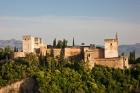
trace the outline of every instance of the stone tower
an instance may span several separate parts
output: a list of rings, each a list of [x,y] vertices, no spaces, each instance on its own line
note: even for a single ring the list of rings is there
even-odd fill
[[[44,45],[43,40],[42,42],[42,38],[37,37],[33,37],[29,35],[24,35],[23,38],[23,42],[22,49],[23,47],[23,52],[28,53],[32,53],[30,52],[34,53],[33,52],[35,53],[38,49],[42,48],[40,49],[47,48],[47,45]]]
[[[23,52],[28,53],[34,52],[34,37],[33,37],[29,35],[24,35],[23,37],[22,46]]]
[[[117,32],[115,38],[116,39],[106,39],[104,40],[105,44],[105,58],[111,58],[118,57],[118,37]]]

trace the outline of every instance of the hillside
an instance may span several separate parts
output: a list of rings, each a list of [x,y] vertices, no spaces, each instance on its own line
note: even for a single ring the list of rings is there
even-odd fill
[[[19,40],[12,39],[10,40],[0,40],[0,48],[6,47],[9,46],[12,48],[16,47],[15,46],[20,49],[21,49],[22,45],[22,42]]]
[[[136,57],[140,57],[140,43],[135,43],[137,44],[129,45],[120,45],[119,50],[119,52],[120,54],[124,52],[126,55],[129,55],[130,52],[134,50],[135,50],[136,56]]]

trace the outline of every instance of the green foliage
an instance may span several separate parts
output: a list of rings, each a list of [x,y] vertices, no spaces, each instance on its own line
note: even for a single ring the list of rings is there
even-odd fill
[[[53,41],[53,46],[55,49],[56,45],[56,37]]]
[[[62,42],[62,40],[58,40],[58,42],[56,46],[56,48],[63,48],[67,47],[67,45],[68,41],[65,39],[64,38]]]
[[[138,63],[140,63],[140,57],[136,59],[135,61],[136,65]]]
[[[31,54],[26,54],[25,60],[27,60],[30,66],[31,64],[34,65],[39,65],[39,59],[37,55],[33,53],[29,53]]]
[[[0,76],[1,74],[0,79],[0,86],[4,86],[5,85],[16,81],[27,77],[30,77],[32,74],[37,68],[32,66],[28,67],[28,65],[23,64],[25,63],[20,62],[16,62],[12,60],[8,60],[7,62],[6,60],[4,64],[0,66]]]
[[[63,39],[63,44],[62,48],[68,47],[67,46],[68,41],[65,39]]]
[[[42,76],[35,75],[39,84],[39,89],[41,93],[55,93],[53,92],[60,93],[80,93],[78,92],[87,93],[130,93],[136,91],[134,90],[139,88],[140,72],[140,68],[139,64],[136,68],[136,70],[132,69],[126,69],[122,70],[120,69],[116,69],[99,66],[94,67],[91,71],[84,70],[84,65],[83,63],[73,62],[67,62],[63,67],[63,71],[60,70],[56,68],[53,72],[50,70],[44,70],[43,78],[38,78]],[[43,83],[44,82],[46,83]]]
[[[0,49],[0,60],[6,59],[10,59],[10,54],[14,51],[11,50],[9,46],[5,47],[4,49]]]
[[[73,45],[71,46],[75,46],[75,42],[73,37]]]
[[[62,40],[58,40],[57,46],[55,47],[60,48],[64,47],[63,46],[63,41]]]
[[[55,58],[50,55],[43,56],[39,55],[40,56],[30,53],[32,54],[27,54],[25,58],[20,58],[13,60],[7,60],[2,64],[0,66],[0,86],[4,86],[10,83],[29,77],[34,77],[37,82],[38,90],[41,93],[133,93],[137,90],[135,89],[140,89],[140,64],[137,64],[140,63],[139,59],[137,59],[137,62],[136,67],[132,69],[116,69],[100,66],[95,66],[90,72],[89,70],[85,68],[85,63],[83,62],[71,61],[64,59],[64,51],[62,47],[61,56],[57,58]]]
[[[135,51],[131,51],[133,52],[130,52],[129,57],[129,63],[131,64],[135,64]]]

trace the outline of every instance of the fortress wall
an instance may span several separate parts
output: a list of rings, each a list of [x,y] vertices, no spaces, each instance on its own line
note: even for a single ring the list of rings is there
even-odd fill
[[[55,48],[54,47],[53,52],[54,57],[60,56],[61,53],[61,49],[59,48]]]
[[[49,48],[48,50],[47,48],[47,53],[50,54],[53,52],[54,57],[60,56],[61,50],[60,48],[52,48],[54,49]]]
[[[14,52],[14,58],[23,57],[25,57],[25,53],[23,52]]]
[[[97,65],[101,65],[114,68],[118,68],[123,69],[124,67],[128,67],[128,59],[124,57],[120,57],[116,58],[105,58],[99,59],[95,59],[95,64]]]
[[[89,47],[84,47],[83,50],[84,52],[89,51]]]
[[[88,51],[84,52],[84,61],[87,62],[93,62],[94,58],[94,52],[92,51]]]
[[[75,56],[80,54],[81,53],[81,49],[79,48],[65,48],[64,52],[65,51],[64,55],[65,53],[65,58],[67,58]],[[60,56],[61,52],[61,49],[59,48],[53,48],[53,50],[51,49],[47,49],[47,53],[50,54],[51,54],[52,50],[53,52],[54,57],[59,56]]]
[[[46,47],[40,47],[39,51],[40,49],[40,54],[44,56],[46,55],[47,49]]]
[[[93,49],[94,54],[93,52],[94,59],[95,58],[104,58],[104,49],[98,49],[97,48]]]
[[[47,48],[47,53],[50,54],[51,54],[51,49],[49,48]]]
[[[104,49],[100,49],[94,48],[96,49],[90,49],[85,51],[84,54],[84,59],[85,63],[87,61],[92,61],[96,58],[104,58]]]
[[[67,58],[79,55],[81,53],[81,49],[79,48],[65,48],[65,58]]]

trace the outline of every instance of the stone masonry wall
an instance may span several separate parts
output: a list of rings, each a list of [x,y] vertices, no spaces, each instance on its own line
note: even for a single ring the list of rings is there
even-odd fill
[[[65,48],[65,52],[64,55],[65,53],[65,58],[67,58],[79,55],[81,53],[81,49],[79,48]]]
[[[93,48],[94,56],[93,54],[94,58],[104,58],[104,49],[99,49],[95,48],[94,50]]]
[[[126,67],[128,68],[128,59],[124,57],[120,57],[116,58],[105,58],[99,59],[95,59],[95,64],[97,65],[101,65],[114,68],[118,68],[122,69]]]
[[[54,56],[55,57],[60,56],[61,50],[61,48],[52,48],[54,49],[49,48],[48,50],[47,48],[47,53],[50,54],[51,54],[52,51]]]
[[[65,48],[64,52],[65,51],[64,55],[65,53],[65,58],[67,58],[78,55],[81,53],[81,49],[79,48]],[[53,52],[54,57],[60,56],[61,52],[61,48],[55,48],[51,49],[47,49],[47,53],[50,54],[51,54],[52,50]]]
[[[14,52],[14,58],[23,57],[25,57],[25,53],[23,52]]]

